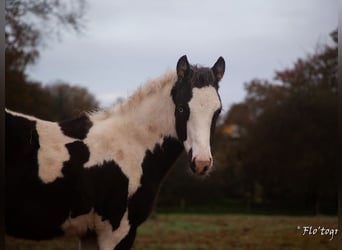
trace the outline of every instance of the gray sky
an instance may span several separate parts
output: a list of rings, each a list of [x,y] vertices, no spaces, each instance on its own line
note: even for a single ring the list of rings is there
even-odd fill
[[[272,79],[275,70],[280,70],[291,66],[296,59],[314,51],[318,44],[324,44],[330,42],[329,33],[337,27],[338,17],[337,0],[240,0],[211,0],[207,1],[185,0],[162,1],[152,0],[88,0],[85,28],[81,35],[69,32],[63,33],[61,41],[50,42],[48,47],[43,49],[38,63],[29,69],[29,74],[32,78],[47,84],[60,80],[84,86],[100,100],[102,107],[108,107],[119,97],[125,97],[149,79],[159,76],[169,69],[174,69],[180,56],[187,54],[190,63],[212,66],[220,55],[226,59],[226,72],[220,86],[220,92],[223,106],[226,111],[232,103],[242,101],[245,95],[244,84],[254,78]]]

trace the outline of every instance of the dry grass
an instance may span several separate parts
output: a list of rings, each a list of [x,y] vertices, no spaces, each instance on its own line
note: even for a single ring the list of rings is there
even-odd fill
[[[326,228],[337,228],[337,217],[314,217],[269,216],[243,215],[200,215],[178,214],[162,214],[151,217],[145,224],[139,228],[138,234],[133,250],[176,250],[233,249],[261,249],[265,250],[282,249],[337,249],[337,238],[329,240],[330,236],[313,235],[302,235],[303,231],[297,229],[297,226],[323,226]],[[55,240],[44,242],[36,242],[14,239],[10,237],[6,237],[6,250],[37,250],[50,249],[54,250],[67,249],[77,249],[77,240],[72,238]]]

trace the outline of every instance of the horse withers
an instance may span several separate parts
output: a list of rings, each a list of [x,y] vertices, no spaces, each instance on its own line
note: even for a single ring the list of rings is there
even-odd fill
[[[81,240],[81,246],[93,239],[99,249],[104,250],[130,249],[135,239],[137,227],[146,220],[152,209],[161,181],[183,150],[188,153],[191,170],[197,175],[206,175],[211,171],[213,164],[210,144],[217,118],[221,110],[221,101],[218,93],[219,83],[225,71],[225,61],[221,56],[212,68],[190,65],[185,55],[178,60],[176,71],[168,72],[142,86],[124,102],[109,109],[90,113],[86,113],[74,119],[60,122],[49,122],[30,116],[6,110],[6,227],[7,233],[16,237],[40,240],[66,235],[77,235]]]

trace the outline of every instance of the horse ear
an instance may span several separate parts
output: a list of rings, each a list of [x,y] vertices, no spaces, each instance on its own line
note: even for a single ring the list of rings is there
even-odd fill
[[[217,80],[220,81],[222,78],[224,74],[225,70],[225,59],[224,61],[223,57],[219,57],[218,59],[212,68],[212,70]]]
[[[178,60],[177,65],[177,75],[180,80],[183,79],[188,72],[190,67],[188,60],[186,55],[184,55]]]

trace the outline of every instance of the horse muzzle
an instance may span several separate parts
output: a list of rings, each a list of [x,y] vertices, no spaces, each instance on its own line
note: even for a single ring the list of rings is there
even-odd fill
[[[203,176],[210,172],[211,167],[212,169],[213,162],[212,157],[208,157],[203,159],[201,158],[194,157],[192,160],[190,165],[191,169],[195,174]]]

